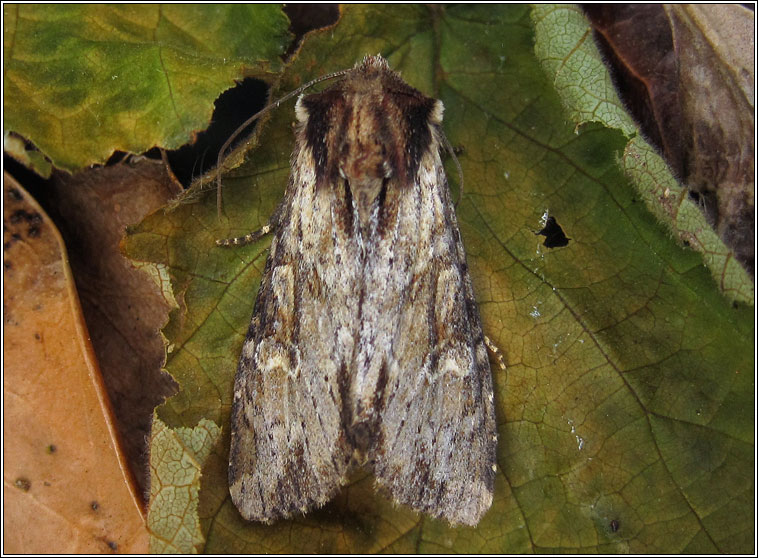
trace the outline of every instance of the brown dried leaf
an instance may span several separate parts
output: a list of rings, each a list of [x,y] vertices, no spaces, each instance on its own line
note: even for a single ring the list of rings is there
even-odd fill
[[[683,172],[681,137],[679,133],[682,119],[680,95],[677,80],[677,62],[674,52],[669,22],[661,5],[649,4],[590,4],[584,6],[584,11],[591,21],[599,47],[610,64],[619,94],[634,116],[650,142],[660,150],[675,173],[681,177]]]
[[[62,241],[40,206],[7,174],[4,181],[4,404],[4,551],[14,553],[43,553],[146,552],[148,540],[140,502],[119,449],[107,399],[82,317]]]
[[[735,5],[672,5],[665,8],[671,22],[674,46],[679,62],[679,80],[684,118],[683,136],[685,152],[685,183],[702,197],[707,215],[724,242],[734,250],[737,258],[752,275],[754,271],[754,87],[754,14],[744,7]]]
[[[637,119],[644,134],[662,153],[674,173],[701,203],[708,221],[744,268],[753,276],[754,270],[754,161],[754,59],[753,12],[739,5],[636,5],[589,5],[583,8],[592,21],[601,48],[613,67],[619,93]]]
[[[172,304],[156,283],[121,255],[119,245],[127,226],[138,222],[177,194],[177,189],[167,176],[163,165],[153,160],[140,158],[136,162],[86,170],[72,176],[57,174],[52,186],[52,205],[60,215],[61,233],[64,237],[84,316],[91,334],[91,341],[101,369],[109,398],[112,403],[123,450],[141,492],[145,494],[148,486],[147,447],[153,409],[176,390],[173,380],[161,371],[165,358],[165,347],[159,331],[166,322]]]

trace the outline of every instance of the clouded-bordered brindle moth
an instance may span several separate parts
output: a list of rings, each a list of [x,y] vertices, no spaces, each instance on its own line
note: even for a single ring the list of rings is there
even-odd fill
[[[346,481],[351,467],[359,463],[373,471],[377,484],[397,502],[454,524],[475,525],[491,505],[495,474],[496,432],[492,382],[488,356],[456,217],[440,155],[445,142],[442,127],[443,104],[406,84],[381,56],[368,56],[325,91],[300,97],[296,104],[296,145],[291,161],[291,174],[284,200],[263,232],[273,231],[273,239],[235,378],[231,420],[230,491],[235,504],[245,519],[269,522],[318,507],[329,501]],[[228,245],[258,238],[254,235],[219,242]]]

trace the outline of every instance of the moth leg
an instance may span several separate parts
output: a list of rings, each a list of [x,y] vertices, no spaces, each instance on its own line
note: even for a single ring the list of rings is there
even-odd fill
[[[253,243],[268,234],[279,226],[284,204],[280,204],[277,209],[264,226],[243,236],[223,239],[219,239],[215,241],[216,245],[224,247],[233,246],[239,246]]]
[[[240,237],[236,237],[223,239],[218,239],[215,241],[216,245],[225,247],[232,246],[237,246],[254,243],[255,242],[264,236],[270,233],[273,227],[272,223],[268,223],[257,230]]]
[[[488,336],[484,335],[483,337],[486,348],[490,351],[497,361],[499,366],[502,370],[506,370],[503,353],[500,349]]]

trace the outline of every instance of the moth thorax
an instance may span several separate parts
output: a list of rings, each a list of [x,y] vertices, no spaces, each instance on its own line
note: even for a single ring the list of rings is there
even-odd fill
[[[392,173],[391,166],[387,160],[385,150],[382,145],[371,138],[355,137],[352,142],[348,139],[343,145],[342,154],[340,161],[340,174],[350,190],[354,205],[357,211],[362,229],[366,227],[382,193],[385,181]]]

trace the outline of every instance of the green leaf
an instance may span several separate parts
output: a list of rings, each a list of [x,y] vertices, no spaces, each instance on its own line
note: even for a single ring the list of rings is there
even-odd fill
[[[39,147],[57,167],[71,171],[95,163],[105,162],[114,150],[139,153],[158,145],[172,150],[191,140],[194,133],[207,127],[216,97],[240,78],[279,70],[278,58],[289,43],[288,20],[276,5],[114,5],[4,4],[4,88],[5,130],[18,132]]]
[[[304,517],[267,526],[243,521],[230,501],[226,481],[228,443],[209,458],[199,499],[207,552],[462,552],[466,553],[581,552],[753,552],[753,308],[726,300],[695,252],[680,247],[640,200],[629,178],[619,166],[629,139],[620,131],[595,122],[576,127],[534,53],[535,36],[529,7],[486,5],[429,8],[413,5],[345,7],[338,26],[309,35],[282,79],[283,93],[314,77],[351,66],[366,54],[382,53],[410,84],[444,101],[446,134],[458,148],[466,186],[457,211],[485,331],[505,353],[507,372],[493,368],[499,429],[498,472],[494,504],[476,528],[455,528],[396,506],[374,491],[371,476],[360,471],[332,502]],[[126,242],[132,258],[166,265],[179,306],[164,332],[173,346],[166,367],[181,384],[181,392],[157,411],[170,426],[192,426],[205,417],[228,429],[233,377],[265,262],[268,240],[235,249],[214,248],[214,240],[260,228],[282,198],[292,145],[292,103],[282,106],[261,131],[259,148],[224,181],[225,220],[218,223],[214,197],[145,219]],[[547,249],[538,235],[547,213],[555,218],[570,240],[566,247]],[[451,164],[447,173],[454,186],[459,180]]]

